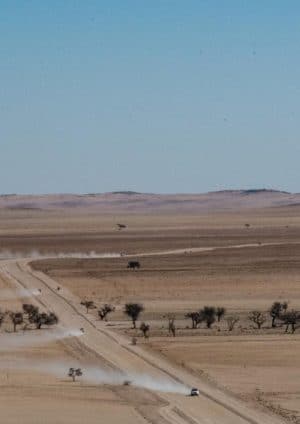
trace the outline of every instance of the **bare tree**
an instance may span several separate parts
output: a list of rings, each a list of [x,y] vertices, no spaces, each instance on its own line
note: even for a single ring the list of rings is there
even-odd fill
[[[149,324],[147,324],[144,322],[142,322],[140,326],[140,330],[142,331],[145,338],[148,338],[149,336],[149,332],[150,328]]]
[[[294,333],[296,329],[296,325],[300,320],[300,314],[298,311],[292,310],[290,311],[285,312],[287,313],[282,314],[280,318],[286,326],[286,328],[285,332],[288,332],[289,327],[291,326],[291,332]]]
[[[86,307],[87,314],[89,311],[89,309],[95,309],[96,307],[94,303],[94,301],[90,300],[84,300],[86,301],[81,301],[81,303],[80,304]]]
[[[101,307],[98,311],[98,315],[101,320],[105,319],[106,322],[107,320],[107,315],[110,313],[115,311],[115,307],[109,304],[105,304],[105,305]]]
[[[125,306],[124,313],[129,316],[132,320],[134,330],[136,327],[136,321],[137,321],[140,314],[144,309],[144,307],[142,304],[134,303],[127,303]]]
[[[173,336],[174,337],[176,336],[176,332],[175,319],[171,319],[170,321],[169,319],[169,334],[170,332]]]
[[[172,334],[174,338],[176,335],[175,317],[173,314],[166,314],[168,315],[164,315],[163,318],[167,318],[168,320],[168,328],[169,334]]]
[[[201,313],[203,317],[203,321],[205,321],[207,326],[207,328],[211,328],[211,325],[215,322],[216,316],[216,311],[215,307],[207,306],[206,306],[199,312]]]
[[[195,329],[196,329],[199,324],[203,321],[203,317],[201,313],[199,312],[190,312],[185,315],[186,318],[190,318],[192,321],[192,328]]]
[[[269,312],[272,319],[272,328],[276,327],[276,319],[280,319],[280,316],[287,311],[288,305],[287,301],[282,303],[277,301],[273,303]]]
[[[15,333],[17,329],[17,325],[21,325],[23,322],[23,313],[21,312],[10,312],[9,315],[11,320],[13,324],[14,331]]]
[[[252,311],[249,315],[249,320],[256,324],[258,329],[260,329],[262,325],[266,322],[266,318],[265,314],[259,311]]]
[[[226,319],[229,332],[230,330],[231,332],[234,328],[236,324],[239,320],[239,317],[237,316],[228,316]]]
[[[72,378],[73,382],[74,382],[77,376],[82,376],[82,374],[83,374],[81,369],[79,368],[75,369],[77,368],[69,368],[68,376]]]
[[[216,310],[217,321],[220,322],[221,318],[225,315],[226,311],[227,310],[223,307],[217,307]]]

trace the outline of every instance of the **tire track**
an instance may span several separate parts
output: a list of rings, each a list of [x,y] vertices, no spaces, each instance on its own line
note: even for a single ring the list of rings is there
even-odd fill
[[[134,349],[127,346],[120,335],[112,335],[109,331],[99,328],[70,301],[62,294],[57,292],[48,281],[54,282],[51,284],[56,287],[57,283],[52,279],[45,275],[39,276],[30,269],[29,260],[24,261],[10,261],[11,264],[15,265],[21,274],[24,273],[32,279],[36,279],[56,297],[57,297],[70,308],[74,313],[95,330],[111,340],[114,343],[132,355],[137,357],[141,360],[149,365],[154,369],[158,370],[169,376],[180,383],[184,383],[184,379],[178,377],[178,371],[172,366],[160,361],[152,355],[139,349]],[[240,419],[244,422],[250,424],[263,424],[271,422],[275,424],[278,420],[267,421],[254,418],[251,417],[251,410],[238,402],[230,398],[222,392],[222,394],[226,401],[220,399],[220,391],[217,392],[218,396],[209,393],[201,388],[202,396]],[[178,407],[175,410],[173,406],[169,401],[168,395],[161,397],[169,402],[168,409],[169,413],[173,416],[172,422],[174,422],[174,414],[177,415],[176,422],[183,422],[191,424],[203,422],[196,419],[187,412]],[[23,282],[18,278],[10,274],[12,278],[16,280],[23,287],[27,289],[26,283]],[[101,359],[110,361],[105,357],[96,352]],[[247,413],[240,411],[246,409]],[[121,368],[116,368],[120,371],[123,372]],[[221,423],[222,421],[215,421]]]

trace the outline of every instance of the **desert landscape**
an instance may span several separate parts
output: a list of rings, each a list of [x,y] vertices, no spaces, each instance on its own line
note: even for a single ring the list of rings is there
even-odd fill
[[[80,196],[71,195],[49,196],[1,196],[0,201],[0,272],[1,346],[0,350],[1,380],[0,404],[6,423],[79,423],[84,418],[87,422],[164,423],[300,423],[299,374],[299,327],[300,295],[299,284],[300,222],[299,195],[265,190],[209,193],[204,195],[147,195],[135,193],[114,193]],[[193,386],[201,392],[198,397],[189,396]]]

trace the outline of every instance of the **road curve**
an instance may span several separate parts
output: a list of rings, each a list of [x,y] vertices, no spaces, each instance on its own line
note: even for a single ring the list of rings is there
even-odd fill
[[[89,349],[105,360],[113,368],[127,374],[145,374],[150,376],[154,379],[162,380],[166,378],[179,382],[188,387],[198,387],[202,395],[198,398],[192,398],[182,394],[160,393],[161,397],[167,402],[167,406],[162,407],[160,411],[162,420],[177,424],[279,424],[284,422],[279,418],[251,408],[236,398],[212,386],[182,369],[157,356],[154,352],[145,351],[141,346],[131,346],[127,338],[110,330],[101,322],[91,315],[86,314],[77,297],[67,289],[63,287],[57,292],[57,282],[41,272],[31,270],[29,259],[14,259],[0,262],[0,272],[14,284],[29,289],[40,289],[42,294],[34,299],[44,307],[56,313],[59,317],[62,324],[67,328],[84,328],[84,333],[79,340]]]

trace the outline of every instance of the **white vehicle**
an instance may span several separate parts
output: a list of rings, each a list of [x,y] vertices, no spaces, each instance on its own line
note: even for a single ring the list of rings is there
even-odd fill
[[[190,395],[193,396],[199,396],[200,392],[199,393],[199,389],[195,388],[192,388],[191,391]]]

